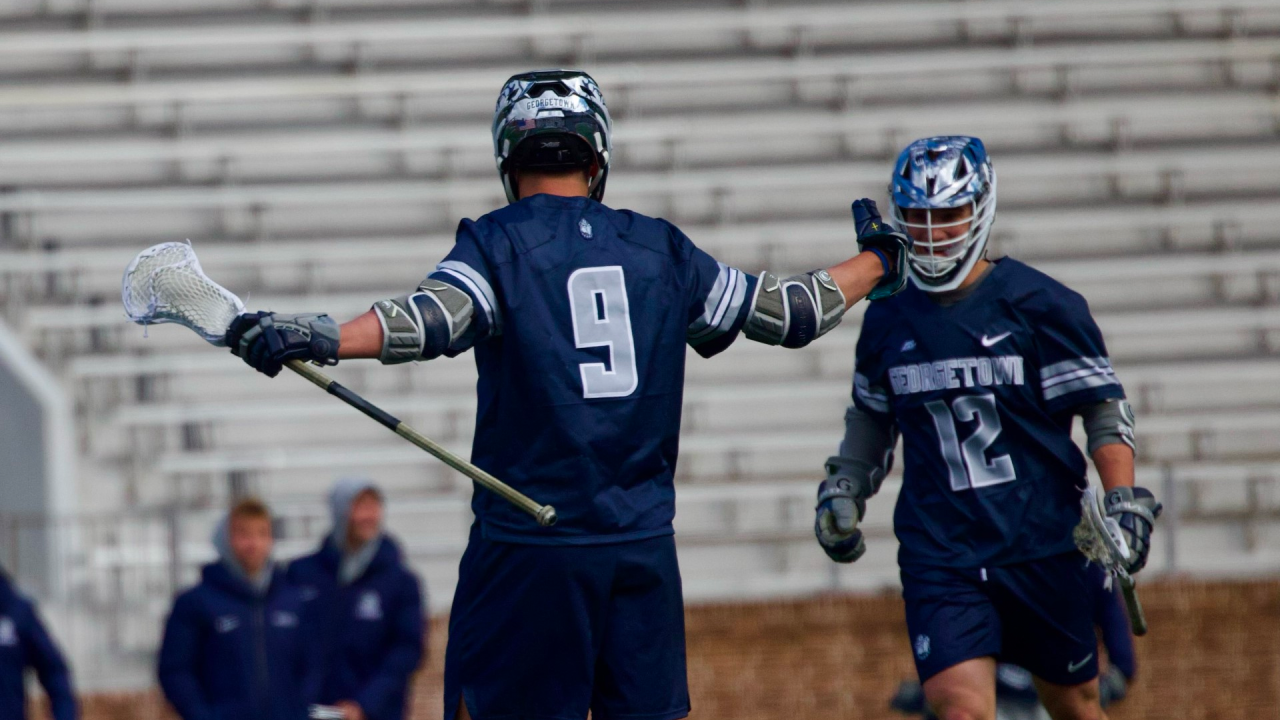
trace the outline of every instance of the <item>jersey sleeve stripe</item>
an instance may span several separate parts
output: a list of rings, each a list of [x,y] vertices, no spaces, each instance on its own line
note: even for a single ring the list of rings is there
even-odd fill
[[[1119,380],[1112,374],[1093,374],[1057,384],[1044,389],[1044,400],[1051,400],[1075,392],[1110,385],[1120,385]]]
[[[690,337],[694,337],[716,326],[715,318],[729,287],[733,280],[730,266],[718,262],[719,269],[717,277],[704,302],[704,313],[691,324],[688,330]]]
[[[1046,381],[1056,376],[1075,371],[1096,368],[1111,368],[1111,363],[1107,357],[1098,357],[1092,358],[1082,357],[1055,363],[1042,368],[1040,372],[1042,381]]]
[[[860,373],[855,373],[854,380],[855,394],[867,407],[877,412],[886,413],[890,412],[889,401],[887,394],[879,388],[871,386],[867,377]]]
[[[1114,376],[1114,371],[1110,368],[1096,368],[1094,369],[1085,369],[1061,374],[1042,381],[1042,388],[1047,389],[1051,387],[1078,379],[1098,375],[1105,375]]]
[[[465,283],[480,302],[495,336],[501,334],[501,318],[495,294],[488,281],[478,272],[470,266],[462,262],[454,260],[446,260],[437,265],[436,270],[453,276]]]
[[[720,263],[720,270],[716,280],[705,302],[703,315],[690,324],[687,333],[687,338],[690,343],[696,345],[716,338],[731,329],[740,312],[745,299],[747,283],[743,272],[737,269]]]

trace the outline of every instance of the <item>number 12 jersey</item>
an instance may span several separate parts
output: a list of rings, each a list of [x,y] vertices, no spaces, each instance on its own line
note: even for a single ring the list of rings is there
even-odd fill
[[[859,409],[897,425],[903,437],[903,485],[893,517],[901,564],[978,568],[1027,561],[1073,550],[1072,530],[1080,518],[1080,493],[1087,483],[1085,458],[1070,436],[1075,408],[1125,395],[1111,366],[1104,343],[1083,297],[1027,265],[1008,258],[999,260],[971,294],[952,305],[942,305],[912,285],[898,295],[869,305],[857,346],[853,401]]]

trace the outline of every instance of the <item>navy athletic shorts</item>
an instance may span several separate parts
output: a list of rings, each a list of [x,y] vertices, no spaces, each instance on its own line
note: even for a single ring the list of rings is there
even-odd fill
[[[998,567],[967,569],[939,567],[905,566],[901,568],[907,623],[920,682],[965,660],[988,656],[1024,667],[1040,679],[1058,685],[1077,685],[1095,678],[1098,672],[1097,641],[1094,628],[1094,596],[1099,576],[1087,570],[1086,559],[1075,551],[1031,561]]]
[[[673,536],[604,545],[526,545],[485,540],[474,526],[463,558],[451,613],[445,664],[444,720],[454,720],[461,696],[473,720],[583,720],[590,709],[594,720],[676,720],[689,714],[682,590]]]

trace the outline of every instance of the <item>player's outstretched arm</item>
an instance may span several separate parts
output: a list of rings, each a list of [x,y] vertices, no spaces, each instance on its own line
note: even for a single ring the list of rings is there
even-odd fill
[[[781,278],[766,270],[755,281],[754,297],[742,307],[747,316],[742,332],[750,339],[761,343],[793,348],[803,347],[837,326],[848,309],[863,297],[876,301],[901,291],[907,279],[907,258],[913,240],[883,223],[873,201],[861,198],[852,205],[860,253],[832,268]]]
[[[846,261],[826,270],[839,289],[844,297],[844,306],[846,310],[872,293],[885,275],[885,263],[881,260],[882,256],[872,251],[864,251]]]
[[[370,311],[340,327],[326,314],[287,315],[267,312],[246,313],[234,319],[226,335],[226,345],[248,364],[271,377],[277,376],[286,361],[295,359],[333,366],[340,359],[377,358],[386,365],[432,359],[450,350],[460,351],[471,327],[473,304],[469,295],[453,285],[428,277],[412,294],[376,302]]]
[[[341,342],[338,355],[339,359],[371,359],[380,357],[384,338],[383,329],[377,313],[372,309],[357,318],[340,326]]]

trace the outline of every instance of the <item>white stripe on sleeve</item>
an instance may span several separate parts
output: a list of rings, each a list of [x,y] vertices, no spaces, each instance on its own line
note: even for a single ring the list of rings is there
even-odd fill
[[[494,291],[484,276],[467,264],[457,260],[446,260],[437,265],[436,270],[448,274],[461,280],[479,299],[491,329],[491,334],[496,336],[501,334],[502,319]]]

